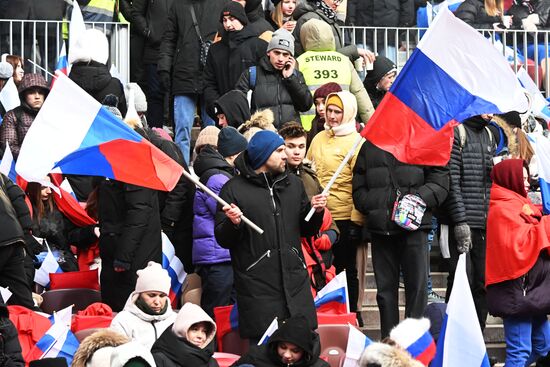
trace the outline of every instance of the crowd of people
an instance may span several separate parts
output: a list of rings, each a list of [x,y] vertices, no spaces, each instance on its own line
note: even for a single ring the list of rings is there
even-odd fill
[[[0,285],[14,293],[7,303],[39,311],[40,303],[33,276],[51,252],[64,273],[100,268],[101,300],[117,313],[110,328],[83,341],[72,365],[215,366],[215,307],[238,304],[239,334],[253,346],[234,366],[327,365],[320,358],[314,295],[341,271],[346,271],[350,309],[362,327],[364,260],[360,255],[370,243],[380,319],[381,338],[387,338],[399,323],[399,289],[402,282],[405,294],[405,318],[423,318],[428,304],[449,300],[459,255],[468,254],[468,273],[480,328],[484,330],[488,313],[504,318],[507,367],[525,366],[550,352],[550,289],[546,287],[550,269],[548,221],[541,213],[535,154],[528,133],[544,136],[549,126],[523,111],[472,116],[456,128],[450,159],[444,168],[405,164],[359,135],[399,74],[394,54],[373,52],[345,41],[341,33],[340,0],[272,0],[268,8],[260,0],[146,1],[120,1],[120,7],[104,11],[109,1],[79,1],[86,21],[100,14],[114,20],[120,11],[131,24],[131,83],[124,85],[110,74],[109,30],[89,29],[71,46],[69,78],[143,137],[199,179],[209,193],[182,176],[172,191],[159,191],[103,177],[51,174],[38,183],[0,176]],[[48,97],[50,86],[42,74],[28,73],[22,56],[5,54],[0,63],[0,90],[14,82],[19,96],[19,106],[7,111],[0,102],[0,153],[9,149],[17,161],[25,136]],[[414,24],[415,1],[385,1],[386,13],[377,7],[384,2],[347,0],[349,25],[408,26]],[[194,302],[170,301],[171,279],[162,265],[161,231],[169,238],[189,277],[200,278],[201,297]],[[497,29],[505,20],[504,4],[497,0],[464,0],[455,13],[473,27]],[[449,273],[445,298],[430,289],[430,247],[435,238],[448,257]],[[545,26],[548,6],[542,1],[516,1],[509,11],[518,27]],[[256,346],[275,316],[281,323],[266,345]],[[361,362],[366,366],[385,364],[366,355]],[[192,127],[198,123],[202,127],[196,140],[192,138]],[[75,197],[54,194],[69,187]],[[67,7],[51,7],[65,17]],[[246,217],[263,230],[262,234],[248,224]],[[221,206],[211,192],[230,204]]]

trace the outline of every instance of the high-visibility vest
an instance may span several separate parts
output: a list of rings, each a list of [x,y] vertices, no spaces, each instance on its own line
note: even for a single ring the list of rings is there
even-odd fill
[[[311,93],[313,95],[316,89],[324,84],[331,82],[338,83],[343,90],[349,90],[352,78],[352,74],[349,65],[349,59],[344,55],[335,51],[324,51],[320,52],[314,51],[307,51],[297,58],[300,71],[303,75]],[[310,131],[316,111],[315,105],[308,111],[301,114],[301,123],[305,130]]]
[[[92,0],[85,6],[81,7],[82,16],[85,22],[112,22],[117,20],[114,19],[115,9],[117,5],[117,0]],[[110,36],[112,25],[107,25],[104,29],[100,24],[95,27]],[[64,22],[62,30],[63,32],[64,38],[68,38],[68,22]],[[73,0],[74,3],[78,0]]]

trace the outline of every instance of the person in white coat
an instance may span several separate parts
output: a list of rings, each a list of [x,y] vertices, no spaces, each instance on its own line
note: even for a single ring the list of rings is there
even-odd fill
[[[171,280],[166,270],[162,268],[160,264],[153,262],[149,262],[147,267],[137,271],[138,277],[135,290],[130,295],[125,305],[124,309],[115,316],[111,324],[111,328],[142,344],[149,350],[167,327],[174,323],[177,313],[172,310],[168,295],[170,290]]]

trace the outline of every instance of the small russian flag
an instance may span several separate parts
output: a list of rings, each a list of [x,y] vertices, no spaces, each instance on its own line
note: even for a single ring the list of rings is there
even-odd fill
[[[35,282],[48,289],[50,281],[49,273],[61,273],[63,272],[54,256],[46,242],[48,252],[41,265],[39,269],[36,270],[34,278],[34,282]]]
[[[238,310],[236,302],[234,305],[214,307],[213,311],[214,313],[214,318],[216,322],[217,330],[217,337],[216,335],[219,350],[223,350],[222,341],[223,337],[230,332],[238,330],[238,321],[239,317]]]
[[[9,146],[9,144],[6,140],[6,148],[3,155],[2,159],[0,162],[0,172],[9,178],[12,182],[16,183],[17,174],[15,168],[15,162],[13,158],[13,155]]]
[[[348,290],[346,276],[346,272],[342,271],[318,292],[314,300],[315,306],[318,312],[338,314],[346,314],[350,312]]]
[[[349,328],[348,340],[346,350],[345,361],[344,359],[343,367],[356,367],[364,349],[373,342],[370,338],[369,338],[358,329],[350,324],[348,324]]]
[[[434,340],[429,331],[430,327],[430,323],[429,319],[423,318],[421,319],[407,318],[397,325],[390,333],[390,338],[411,354],[413,358],[417,360],[426,366],[428,366],[430,362],[434,357],[436,352],[436,348]]]
[[[271,324],[268,327],[259,341],[258,344],[259,345],[267,344],[272,334],[277,330],[278,330],[278,321],[277,317],[275,317]]]
[[[541,190],[543,209],[544,214],[550,214],[550,141],[545,137],[541,135],[537,137],[535,147],[536,154],[538,163],[539,179],[539,185]]]
[[[161,234],[162,240],[162,266],[168,273],[171,279],[171,287],[169,297],[174,308],[177,306],[177,301],[181,293],[183,284],[187,275],[184,269],[183,264],[180,259],[176,256],[174,247],[166,234],[162,232]]]

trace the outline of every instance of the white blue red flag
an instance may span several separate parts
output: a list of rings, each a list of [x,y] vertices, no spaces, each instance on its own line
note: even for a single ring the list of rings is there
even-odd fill
[[[454,283],[442,325],[437,345],[436,355],[431,364],[432,367],[490,367],[483,335],[479,323],[471,291],[469,285],[466,270],[466,254],[461,254],[458,263],[456,270]]]
[[[362,133],[365,138],[380,148],[393,154],[399,161],[412,164],[443,166],[448,162],[453,141],[453,127],[471,116],[487,113],[502,113],[510,111],[526,111],[527,101],[522,88],[506,59],[477,31],[453,15],[447,8],[442,8],[438,14],[371,118]]]
[[[318,292],[314,300],[315,306],[318,312],[340,314],[350,313],[349,302],[348,289],[347,285],[346,272],[342,271],[335,277],[324,287]]]
[[[63,272],[53,254],[50,249],[46,243],[47,249],[47,254],[44,259],[40,267],[36,270],[34,278],[34,282],[46,288],[50,287],[49,286],[50,280],[49,273],[61,273]]]
[[[176,256],[175,249],[173,245],[166,234],[162,232],[161,234],[162,238],[162,266],[168,273],[171,279],[171,287],[169,297],[174,308],[181,293],[183,284],[187,275],[184,269],[183,264],[180,259]]]
[[[354,367],[358,366],[358,362],[364,349],[373,342],[370,338],[369,338],[358,329],[350,324],[348,324],[349,328],[348,340],[346,350],[346,356],[342,367]]]
[[[5,176],[9,177],[12,182],[16,183],[16,177],[17,177],[15,169],[15,162],[8,142],[6,142],[6,147],[2,158],[0,162],[0,173],[4,174]]]
[[[56,72],[57,80],[24,139],[16,165],[16,172],[28,182],[40,182],[50,172],[84,175],[102,176],[124,182],[158,190],[170,191],[176,184],[183,171],[182,167],[128,126],[62,73]]]
[[[0,91],[0,102],[6,111],[9,111],[20,105],[20,100],[18,91],[12,76],[8,80]]]
[[[268,327],[261,338],[260,339],[257,345],[260,345],[267,344],[272,334],[277,330],[278,330],[278,321],[277,317],[275,317],[271,324]]]

